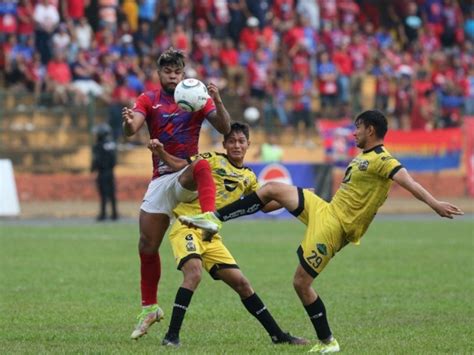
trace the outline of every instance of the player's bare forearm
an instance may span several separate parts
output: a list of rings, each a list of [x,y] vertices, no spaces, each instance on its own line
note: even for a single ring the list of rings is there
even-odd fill
[[[222,134],[226,134],[229,133],[230,129],[230,124],[231,120],[230,115],[226,109],[222,101],[215,101],[216,108],[215,115],[215,119],[214,116],[211,122],[214,127],[218,132]]]
[[[215,111],[209,115],[208,119],[213,126],[218,132],[222,134],[226,134],[230,132],[230,126],[231,118],[224,105],[217,86],[213,83],[209,83],[207,87],[209,94],[213,100],[216,107],[216,111]]]
[[[168,153],[164,148],[163,144],[157,139],[151,139],[148,145],[148,148],[153,154],[158,155],[163,162],[167,165],[174,171],[178,171],[182,169],[188,165],[188,162],[185,160]]]
[[[408,173],[405,168],[398,171],[393,178],[398,184],[407,190],[412,193],[413,196],[422,201],[432,208],[436,213],[442,217],[444,217],[452,219],[454,215],[462,215],[464,214],[462,210],[456,206],[450,203],[438,200],[420,184],[413,179]]]
[[[145,118],[143,114],[136,112],[129,108],[125,107],[122,110],[122,118],[123,122],[122,124],[124,135],[128,137],[133,136],[142,126],[144,124]]]

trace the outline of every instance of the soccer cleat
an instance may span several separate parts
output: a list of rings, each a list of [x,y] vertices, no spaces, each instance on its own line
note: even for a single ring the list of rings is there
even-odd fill
[[[340,351],[340,347],[336,339],[332,337],[332,340],[328,343],[327,344],[320,341],[315,345],[313,347],[309,352],[327,353],[338,352]]]
[[[215,234],[221,229],[222,223],[215,215],[214,213],[210,212],[206,212],[204,213],[192,216],[182,216],[178,217],[181,223],[189,227],[192,227],[202,229],[203,231]]]
[[[284,333],[278,337],[276,336],[272,336],[272,342],[275,344],[282,344],[301,345],[306,345],[310,343],[307,339],[302,338],[293,336],[289,333]]]
[[[180,341],[178,336],[172,336],[168,334],[167,333],[162,341],[162,345],[176,348],[180,346]]]
[[[157,304],[146,307],[144,307],[142,311],[137,318],[138,322],[134,330],[131,335],[131,338],[135,340],[146,334],[150,326],[164,318],[164,312]]]

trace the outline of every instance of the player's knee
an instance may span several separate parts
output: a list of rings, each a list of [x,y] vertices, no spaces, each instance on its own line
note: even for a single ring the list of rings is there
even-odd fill
[[[271,198],[277,196],[281,189],[281,183],[273,181],[268,181],[259,191],[259,196],[260,194],[263,199],[264,197]]]
[[[140,235],[140,236],[138,248],[140,253],[145,253],[149,254],[158,252],[159,247],[161,243],[150,238],[147,238],[144,234]]]
[[[188,261],[183,265],[182,270],[184,277],[184,284],[189,288],[193,290],[198,286],[201,280],[202,276],[202,268],[200,259],[192,259]]]
[[[246,298],[252,295],[254,292],[248,280],[243,275],[237,279],[234,288],[241,298]]]
[[[297,273],[298,274],[295,274],[293,281],[293,286],[295,290],[298,294],[302,293],[306,289],[311,286],[309,285],[303,276]]]

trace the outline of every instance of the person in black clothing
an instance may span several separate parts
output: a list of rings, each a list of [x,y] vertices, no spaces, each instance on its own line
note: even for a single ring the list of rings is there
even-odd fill
[[[106,124],[102,124],[97,127],[97,139],[92,151],[92,159],[91,172],[97,171],[97,186],[100,197],[100,212],[97,218],[98,221],[102,221],[106,219],[106,206],[109,200],[110,201],[112,210],[111,219],[114,220],[118,219],[116,204],[115,187],[114,168],[116,164],[116,144],[112,139],[110,126]]]

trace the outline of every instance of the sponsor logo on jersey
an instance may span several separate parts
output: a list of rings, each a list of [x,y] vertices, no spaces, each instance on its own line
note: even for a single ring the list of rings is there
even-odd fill
[[[234,191],[238,186],[238,182],[233,180],[228,179],[224,179],[224,185],[226,190],[230,192]]]
[[[186,243],[186,250],[189,252],[196,251],[196,247],[193,241],[190,241]]]
[[[358,167],[360,171],[366,171],[368,169],[369,163],[367,160],[361,160],[363,161],[359,161],[359,163]]]

